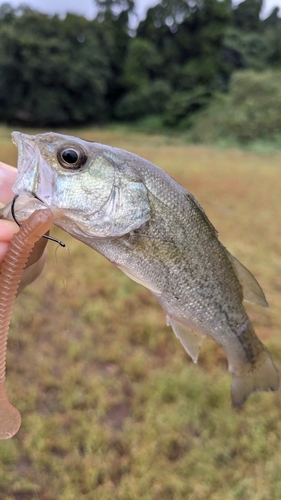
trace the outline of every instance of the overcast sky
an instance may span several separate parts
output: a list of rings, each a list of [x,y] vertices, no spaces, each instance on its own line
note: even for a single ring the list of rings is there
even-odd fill
[[[71,12],[83,15],[89,18],[93,18],[95,14],[94,1],[92,0],[20,0],[5,0],[13,6],[17,6],[23,3],[30,6],[30,7],[45,13],[63,15],[67,12]],[[134,0],[137,7],[137,11],[140,18],[144,18],[144,15],[148,7],[158,4],[159,0]],[[281,8],[281,0],[264,0],[264,9],[263,16],[266,17],[271,11],[276,6]],[[0,0],[0,5],[4,3],[4,1]],[[239,0],[236,1],[239,3]]]

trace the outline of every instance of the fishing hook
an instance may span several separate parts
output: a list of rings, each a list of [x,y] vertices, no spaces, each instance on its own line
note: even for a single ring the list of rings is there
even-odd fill
[[[21,227],[22,224],[17,220],[15,213],[15,202],[19,195],[15,195],[12,201],[11,206],[11,213],[14,220],[19,227]],[[66,247],[65,243],[58,239],[45,234],[44,233],[43,237],[50,240],[55,242],[59,244],[60,246],[65,247]]]

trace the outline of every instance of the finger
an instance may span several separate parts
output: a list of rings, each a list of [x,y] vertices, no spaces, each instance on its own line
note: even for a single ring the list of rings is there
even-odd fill
[[[16,177],[16,170],[12,166],[11,169],[7,169],[7,164],[5,168],[0,168],[0,199],[1,201],[4,205],[11,201],[12,197],[13,199],[14,194],[12,190],[12,186],[14,185]],[[1,166],[2,167],[3,163]]]
[[[6,170],[9,170],[15,173],[17,172],[17,169],[15,167],[0,161],[0,168],[2,168]]]
[[[8,247],[8,245],[14,234],[18,232],[19,228],[16,223],[4,219],[0,221],[0,262],[2,262]],[[47,238],[40,238],[34,246],[34,248],[29,258],[27,263],[27,267],[33,264],[40,259],[43,253],[47,243]]]
[[[1,219],[0,222],[0,241],[9,242],[12,238],[15,233],[18,232],[19,228],[18,226],[15,222],[3,219]]]
[[[6,254],[8,247],[9,243],[7,242],[0,242],[0,267],[1,265],[1,264]]]

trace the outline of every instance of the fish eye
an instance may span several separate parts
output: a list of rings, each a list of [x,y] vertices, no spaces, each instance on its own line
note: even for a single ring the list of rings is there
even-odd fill
[[[58,151],[57,156],[58,160],[62,167],[69,169],[76,170],[80,168],[84,165],[87,160],[87,156],[83,148],[78,145],[74,145],[76,146],[63,147]]]

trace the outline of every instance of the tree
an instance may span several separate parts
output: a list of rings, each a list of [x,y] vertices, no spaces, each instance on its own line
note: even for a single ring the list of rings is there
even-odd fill
[[[275,7],[270,14],[266,19],[262,20],[262,27],[266,29],[267,28],[274,28],[272,29],[279,28],[280,30],[281,23],[281,19],[278,15],[280,11],[279,7]]]
[[[234,28],[230,28],[227,33],[224,40],[224,58],[235,68],[251,68],[257,70],[262,70],[267,67],[272,51],[271,45],[268,41],[267,37],[264,33],[250,32],[244,32]],[[233,58],[233,54],[236,54],[236,59]]]
[[[3,14],[0,23],[0,102],[2,118],[11,123],[15,122],[28,123],[34,125],[47,126],[67,125],[92,121],[100,122],[106,120],[109,115],[107,103],[105,98],[107,91],[107,82],[110,77],[110,70],[108,58],[104,47],[100,42],[99,32],[101,28],[97,22],[91,22],[82,17],[69,15],[63,21],[56,16],[52,17],[24,8],[8,12],[8,21]]]
[[[123,69],[122,82],[126,89],[131,90],[135,90],[148,85],[150,81],[157,77],[162,63],[162,58],[153,43],[148,40],[137,37],[134,37],[130,42],[125,60]]]
[[[262,23],[260,19],[260,15],[262,8],[263,4],[263,0],[244,0],[234,9],[232,13],[233,19],[233,25],[240,30],[247,31],[253,31],[257,32],[261,30]]]
[[[134,12],[134,0],[94,0],[98,8],[97,19],[107,40],[107,55],[110,62],[111,78],[108,82],[108,90],[106,99],[114,117],[115,103],[123,96],[126,91],[122,82],[122,78],[123,70],[130,40],[129,18]]]
[[[138,74],[149,76],[150,80],[161,77],[171,88],[171,94],[176,93],[170,96],[164,118],[166,123],[178,125],[183,119],[187,124],[186,115],[196,112],[206,105],[216,87],[224,88],[231,70],[221,57],[224,37],[230,19],[229,4],[228,0],[162,0],[159,4],[148,10],[146,19],[141,22],[137,30],[137,39],[142,41],[149,42],[158,58],[157,76],[147,70],[148,58],[142,62],[138,58]],[[127,61],[126,72],[133,78],[135,67]],[[177,113],[174,106],[178,106]]]
[[[192,90],[195,84],[210,84],[217,72],[225,72],[223,62],[220,57],[220,52],[224,36],[229,20],[229,1],[205,0],[188,1],[180,0],[163,0],[160,4],[148,11],[146,20],[141,23],[137,31],[138,36],[151,40],[163,58],[163,74],[177,90]]]

